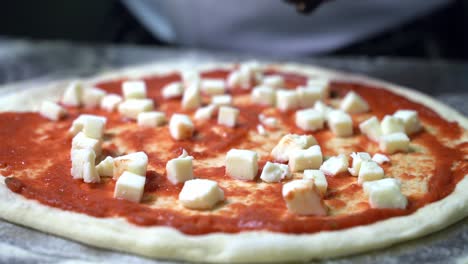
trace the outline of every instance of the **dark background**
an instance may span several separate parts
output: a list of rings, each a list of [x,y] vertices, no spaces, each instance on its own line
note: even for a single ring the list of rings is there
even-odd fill
[[[15,1],[2,1],[0,12],[0,36],[44,40],[66,40],[78,42],[93,43],[134,44],[168,46],[150,34],[119,1],[105,0],[94,1],[90,0],[77,1],[49,0],[34,1],[28,0],[17,0]],[[457,0],[445,8],[437,11],[427,16],[361,42],[326,55],[353,55],[410,57],[436,59],[468,60],[468,0]]]

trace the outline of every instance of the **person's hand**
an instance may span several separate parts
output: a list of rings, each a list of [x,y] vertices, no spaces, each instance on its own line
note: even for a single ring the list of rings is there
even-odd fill
[[[305,14],[309,14],[321,4],[327,0],[286,0],[284,1],[288,3],[296,6],[296,10],[300,13]]]

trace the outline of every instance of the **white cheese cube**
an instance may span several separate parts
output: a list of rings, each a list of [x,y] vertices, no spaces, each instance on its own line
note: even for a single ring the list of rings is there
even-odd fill
[[[129,154],[125,155],[114,158],[113,167],[113,179],[115,180],[119,178],[125,171],[131,172],[138,175],[146,176],[147,167],[148,163],[148,156],[143,152],[136,152]]]
[[[259,117],[260,122],[265,126],[268,127],[272,128],[276,128],[278,125],[278,120],[276,118],[272,117],[266,117],[262,114],[260,114]]]
[[[299,106],[299,97],[297,93],[293,90],[278,90],[276,93],[276,104],[277,108],[281,111],[296,110]]]
[[[314,131],[322,129],[324,126],[324,118],[323,114],[319,112],[314,109],[303,109],[305,110],[300,110],[296,112],[295,117],[295,122],[298,127],[305,131]]]
[[[266,106],[273,106],[275,105],[276,97],[276,92],[272,87],[262,86],[257,86],[252,90],[251,95],[251,102],[255,104]]]
[[[322,99],[323,94],[323,90],[319,87],[314,86],[312,87],[307,87],[301,86],[296,89],[299,99],[299,104],[301,108],[306,108],[313,107],[316,102]]]
[[[379,146],[380,150],[381,150],[389,154],[391,154],[400,151],[404,152],[408,152],[409,148],[409,141],[410,141],[408,137],[405,133],[400,132],[382,136],[380,139]]]
[[[206,210],[211,209],[219,202],[224,200],[224,193],[222,189],[218,186],[217,182],[211,180],[203,179],[194,179],[185,182],[183,187],[179,195],[179,200],[181,204],[185,207],[190,209],[201,210]]]
[[[171,136],[176,140],[180,140],[189,139],[192,137],[194,130],[194,125],[189,116],[181,114],[173,114],[169,123],[169,128]]]
[[[379,142],[381,135],[382,137],[382,132],[380,124],[378,120],[375,116],[372,117],[360,123],[359,126],[361,133],[365,135],[370,139],[375,142]]]
[[[363,182],[370,181],[378,180],[383,178],[384,176],[384,172],[382,168],[375,162],[371,160],[362,161],[358,176],[358,184],[362,184]]]
[[[390,159],[386,156],[382,154],[378,153],[377,153],[373,155],[372,160],[378,163],[379,164],[383,164],[387,162],[390,162]]]
[[[166,121],[166,116],[164,112],[152,111],[150,112],[145,112],[139,113],[137,119],[137,123],[139,126],[152,127],[157,127],[163,125]]]
[[[56,121],[65,116],[67,112],[64,108],[57,104],[53,102],[49,101],[43,101],[40,108],[40,115],[48,119]]]
[[[196,71],[192,70],[186,70],[181,73],[181,75],[183,84],[186,90],[189,86],[190,86],[195,83],[198,83],[198,86],[201,80],[200,74]]]
[[[291,174],[288,165],[285,164],[268,162],[264,165],[260,178],[265,182],[271,183],[274,182],[278,182],[283,179],[291,178]]]
[[[131,99],[142,99],[146,98],[147,90],[146,83],[143,81],[133,80],[135,81],[126,81],[122,83],[122,91],[123,95],[126,100]]]
[[[399,132],[405,132],[405,128],[404,124],[402,120],[393,116],[387,115],[386,115],[382,121],[381,124],[382,135],[386,135]]]
[[[340,107],[342,110],[352,114],[357,113],[363,113],[369,111],[369,106],[365,100],[355,92],[351,91],[345,96],[340,105]]]
[[[97,156],[99,156],[100,155],[102,150],[101,145],[101,140],[88,137],[82,132],[80,132],[73,137],[72,142],[72,152],[73,150],[86,149],[92,149]]]
[[[100,106],[102,100],[106,94],[106,92],[105,91],[98,88],[84,88],[83,91],[82,104],[87,108],[95,108]]]
[[[288,134],[283,136],[277,145],[273,149],[271,153],[272,157],[277,161],[281,162],[285,162],[289,161],[289,158],[292,153],[298,150],[305,149],[317,144],[316,139],[311,135],[306,135]]]
[[[323,195],[321,196],[325,195],[328,187],[328,183],[324,173],[322,171],[318,170],[304,170],[304,172],[303,179],[314,180],[314,183],[316,187],[320,192]]]
[[[107,118],[98,116],[90,115],[85,115],[83,118],[83,133],[88,137],[96,139],[101,139],[103,134],[104,128],[106,123],[106,119]]]
[[[163,87],[161,92],[164,99],[167,99],[178,98],[182,96],[184,91],[183,86],[181,82],[172,82]]]
[[[262,80],[262,85],[263,85],[275,88],[280,88],[284,87],[285,83],[284,79],[282,76],[278,75],[268,75],[270,76],[265,76]]]
[[[367,161],[371,160],[371,158],[369,154],[365,152],[354,152],[349,156],[351,156],[353,160],[352,163],[352,168],[348,169],[351,175],[356,176],[358,176],[361,165],[363,161]]]
[[[109,112],[112,112],[116,110],[118,106],[122,101],[122,97],[116,94],[108,94],[103,97],[100,104],[101,109],[103,109]]]
[[[222,106],[219,108],[218,115],[218,124],[223,125],[230,127],[235,127],[236,125],[239,114],[240,113],[238,109],[236,108],[226,106]]]
[[[390,178],[385,178],[387,179],[383,179],[364,183],[363,186],[364,191],[368,194],[371,208],[392,208],[405,209],[408,202],[406,197],[401,193],[400,188],[400,184],[398,180]]]
[[[144,192],[144,188],[146,180],[146,177],[126,171],[125,171],[119,178],[116,182],[114,193],[114,198],[126,200],[134,202],[140,202],[142,198]]]
[[[337,136],[340,137],[344,137],[351,136],[353,133],[353,124],[350,115],[342,111],[338,110],[332,110],[328,115],[328,125],[333,133]]]
[[[228,76],[227,81],[228,88],[231,89],[235,87],[240,87],[245,89],[248,88],[249,84],[249,81],[248,76],[243,75],[239,70],[234,70],[236,71],[232,71]]]
[[[222,79],[203,79],[201,82],[201,90],[204,94],[211,95],[220,95],[225,93],[226,87],[225,81]]]
[[[82,102],[82,100],[83,84],[79,81],[74,81],[70,83],[69,83],[62,97],[61,101],[64,105],[71,106],[80,106]]]
[[[94,115],[85,114],[81,114],[80,116],[73,121],[72,125],[69,130],[69,134],[74,135],[82,131],[86,120],[89,119],[99,119],[105,124],[107,120],[105,117]]]
[[[204,107],[198,108],[196,112],[195,113],[194,118],[197,120],[210,120],[214,113],[217,108],[217,106],[211,104]]]
[[[321,113],[324,117],[324,118],[328,120],[328,117],[329,113],[333,111],[334,109],[328,106],[324,103],[321,101],[316,101],[313,108],[317,111]]]
[[[72,149],[71,154],[71,162],[72,160],[71,173],[73,179],[82,179],[86,178],[86,182],[99,182],[99,176],[94,166],[95,162],[96,155],[92,149],[87,148],[85,149]],[[92,165],[92,169],[88,168]]]
[[[291,153],[289,157],[289,166],[292,172],[302,171],[306,169],[318,169],[321,165],[323,161],[322,153],[319,145],[314,145],[307,149],[303,150],[297,150]]]
[[[198,108],[201,104],[201,99],[200,84],[200,80],[198,80],[190,83],[185,90],[183,94],[182,101],[182,108],[185,110],[192,110]]]
[[[211,104],[218,106],[228,106],[232,104],[232,96],[228,95],[216,95],[211,98]]]
[[[231,177],[241,180],[253,180],[256,176],[258,172],[258,155],[255,151],[236,149],[232,149],[227,152],[226,159],[226,174]]]
[[[412,110],[397,110],[399,111],[395,112],[393,116],[398,118],[402,120],[404,124],[406,134],[410,135],[419,131],[422,129],[422,126],[419,119],[418,114],[416,111]]]
[[[183,183],[184,182],[193,179],[193,156],[188,156],[187,152],[183,149],[183,153],[177,158],[169,160],[166,164],[166,171],[168,180],[173,184]]]
[[[327,176],[328,175],[334,176],[341,172],[343,172],[347,171],[349,164],[347,157],[343,154],[339,154],[341,155],[331,157],[325,161],[323,163],[320,167],[320,170],[324,172]]]
[[[330,82],[328,79],[322,78],[312,78],[307,81],[307,87],[312,87],[318,90],[321,94],[320,98],[321,97],[323,99],[327,98],[329,93],[329,88]]]
[[[121,115],[127,118],[133,119],[137,119],[139,113],[145,112],[152,111],[154,107],[153,100],[149,99],[128,99],[123,102],[118,106],[118,110]]]
[[[258,126],[257,124],[257,131],[260,135],[265,136],[263,135],[267,135],[267,132],[263,126],[259,124]]]
[[[114,160],[112,157],[108,156],[103,160],[97,165],[96,164],[96,169],[100,177],[113,177],[113,174]]]
[[[301,179],[302,180],[294,180],[287,183],[283,185],[282,194],[287,206],[288,210],[294,214],[303,215],[311,215],[324,216],[328,213],[324,204],[320,193],[315,186],[314,181]]]

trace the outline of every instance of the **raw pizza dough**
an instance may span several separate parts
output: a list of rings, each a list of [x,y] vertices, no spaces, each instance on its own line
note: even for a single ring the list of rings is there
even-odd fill
[[[407,216],[390,218],[370,225],[356,227],[342,230],[299,235],[257,231],[232,234],[215,233],[206,235],[189,236],[169,227],[142,227],[134,225],[121,218],[97,218],[82,214],[46,206],[10,191],[4,184],[4,177],[0,177],[0,216],[9,221],[99,247],[134,253],[150,257],[196,261],[219,262],[273,262],[294,261],[342,256],[384,247],[403,241],[422,236],[441,229],[467,216],[468,208],[468,174],[458,184],[454,191],[442,200],[430,204]],[[468,120],[455,111],[427,96],[415,91],[363,77],[325,70],[310,66],[291,64],[271,65],[277,67],[282,71],[301,74],[306,76],[319,75],[349,82],[358,82],[386,88],[419,102],[435,110],[446,119],[458,122],[463,128],[468,128]],[[17,111],[37,110],[42,99],[58,99],[62,93],[66,81],[51,84],[47,87],[41,87],[17,93],[7,94],[0,99],[0,111],[12,110]],[[160,65],[156,64],[103,74],[88,80],[90,83],[125,76],[137,78],[146,75],[162,74],[185,69],[207,70],[233,67],[229,64],[197,65]]]

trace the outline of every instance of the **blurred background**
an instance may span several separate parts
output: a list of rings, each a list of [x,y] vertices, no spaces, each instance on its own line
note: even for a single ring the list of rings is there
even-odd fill
[[[302,15],[296,12],[294,4],[279,0],[225,1],[207,0],[192,1],[182,0],[106,0],[94,1],[88,0],[78,1],[44,0],[39,1],[17,0],[15,1],[3,1],[0,10],[0,36],[32,40],[63,40],[80,43],[133,44],[152,46],[191,48],[241,52],[252,52],[257,54],[287,56],[345,55],[390,56],[435,59],[440,58],[456,60],[468,60],[468,0],[370,0],[352,1],[344,0],[312,1],[308,2],[324,2],[310,14]]]

